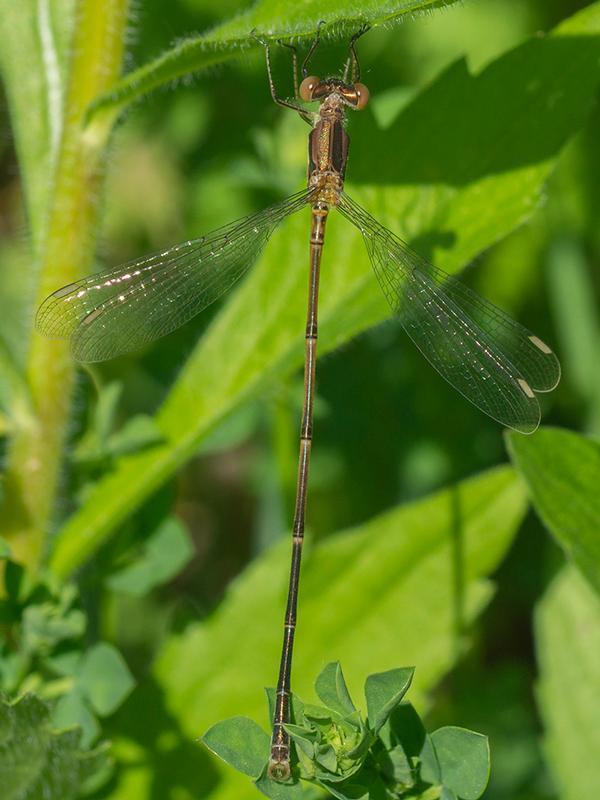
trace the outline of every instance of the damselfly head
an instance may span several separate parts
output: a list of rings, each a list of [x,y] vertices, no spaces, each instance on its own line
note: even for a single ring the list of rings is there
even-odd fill
[[[336,78],[321,79],[315,76],[307,76],[301,83],[299,89],[300,98],[306,102],[321,101],[333,94],[339,95],[345,104],[357,110],[361,110],[368,104],[370,94],[368,89],[363,83],[348,83]]]

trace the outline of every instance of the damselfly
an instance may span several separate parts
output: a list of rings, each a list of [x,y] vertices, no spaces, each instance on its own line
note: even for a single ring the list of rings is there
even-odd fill
[[[348,196],[343,189],[349,141],[345,128],[346,109],[362,110],[368,103],[370,93],[361,82],[355,43],[365,27],[352,38],[342,78],[321,79],[308,75],[308,65],[320,40],[318,32],[301,67],[303,80],[298,86],[296,50],[292,47],[295,93],[294,102],[278,97],[273,81],[269,45],[264,41],[270,90],[275,103],[294,110],[311,125],[308,144],[308,188],[268,208],[201,237],[100,274],[93,275],[57,290],[44,301],[37,314],[37,328],[48,336],[69,337],[74,358],[88,362],[106,360],[145,345],[178,328],[233,286],[249,269],[280,222],[306,205],[311,207],[308,311],[305,338],[304,392],[290,578],[275,706],[269,775],[280,781],[290,776],[290,741],[284,725],[290,721],[291,668],[312,439],[320,265],[328,213],[334,208],[360,230],[381,288],[408,335],[440,374],[478,408],[502,424],[526,434],[535,431],[541,418],[536,393],[551,391],[559,381],[560,367],[556,356],[542,340],[454,278],[428,263]],[[318,113],[312,112],[302,103],[320,102]]]

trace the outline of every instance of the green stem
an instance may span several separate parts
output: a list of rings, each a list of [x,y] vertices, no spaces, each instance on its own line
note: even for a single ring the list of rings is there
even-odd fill
[[[67,97],[65,103],[63,132],[51,196],[45,240],[42,252],[38,300],[64,284],[74,281],[88,270],[92,256],[99,216],[99,191],[102,183],[104,154],[114,115],[97,116],[92,125],[84,127],[85,113],[91,102],[115,83],[121,71],[127,15],[128,0],[79,0],[72,49]],[[27,366],[27,376],[33,413],[16,430],[10,445],[5,483],[4,510],[0,524],[0,530],[10,542],[15,558],[34,571],[39,566],[53,510],[61,466],[63,445],[69,417],[74,375],[74,367],[67,344],[44,339],[32,333]]]

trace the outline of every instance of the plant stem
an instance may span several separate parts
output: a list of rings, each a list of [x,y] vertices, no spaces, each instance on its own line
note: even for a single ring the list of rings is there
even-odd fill
[[[92,256],[99,216],[99,191],[102,183],[104,155],[114,116],[96,117],[92,126],[84,127],[85,111],[97,95],[108,90],[119,77],[123,56],[128,0],[78,0],[60,148],[49,203],[46,236],[42,250],[38,300],[64,284],[75,281],[88,269]],[[68,423],[74,379],[74,366],[66,343],[46,340],[32,333],[26,372],[33,413],[27,416],[15,413],[15,419],[24,420],[17,428],[10,445],[5,483],[4,510],[0,524],[0,530],[10,542],[15,558],[34,571],[39,567],[51,521],[59,478],[63,446]]]

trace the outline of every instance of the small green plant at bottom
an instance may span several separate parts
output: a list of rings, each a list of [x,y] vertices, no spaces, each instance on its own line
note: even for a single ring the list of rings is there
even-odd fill
[[[211,727],[202,738],[204,744],[227,763],[253,779],[258,789],[273,800],[308,800],[312,794],[309,787],[324,790],[339,800],[384,800],[388,798],[413,798],[423,800],[477,800],[487,787],[490,770],[490,754],[487,736],[459,727],[449,726],[427,733],[419,716],[411,704],[402,701],[412,681],[414,668],[400,668],[367,676],[364,689],[367,711],[366,720],[352,701],[338,661],[326,665],[315,681],[316,693],[323,705],[306,704],[294,695],[292,699],[293,722],[285,727],[293,743],[292,775],[286,782],[275,782],[266,775],[270,749],[270,736],[250,718],[234,716]],[[274,690],[267,689],[270,717],[273,718]]]
[[[105,742],[91,749],[82,744],[82,727],[72,726],[66,730],[58,731],[53,723],[51,705],[28,693],[13,702],[0,697],[0,780],[2,800],[72,800],[91,793],[108,780],[112,771],[111,761],[108,755],[109,744]]]

